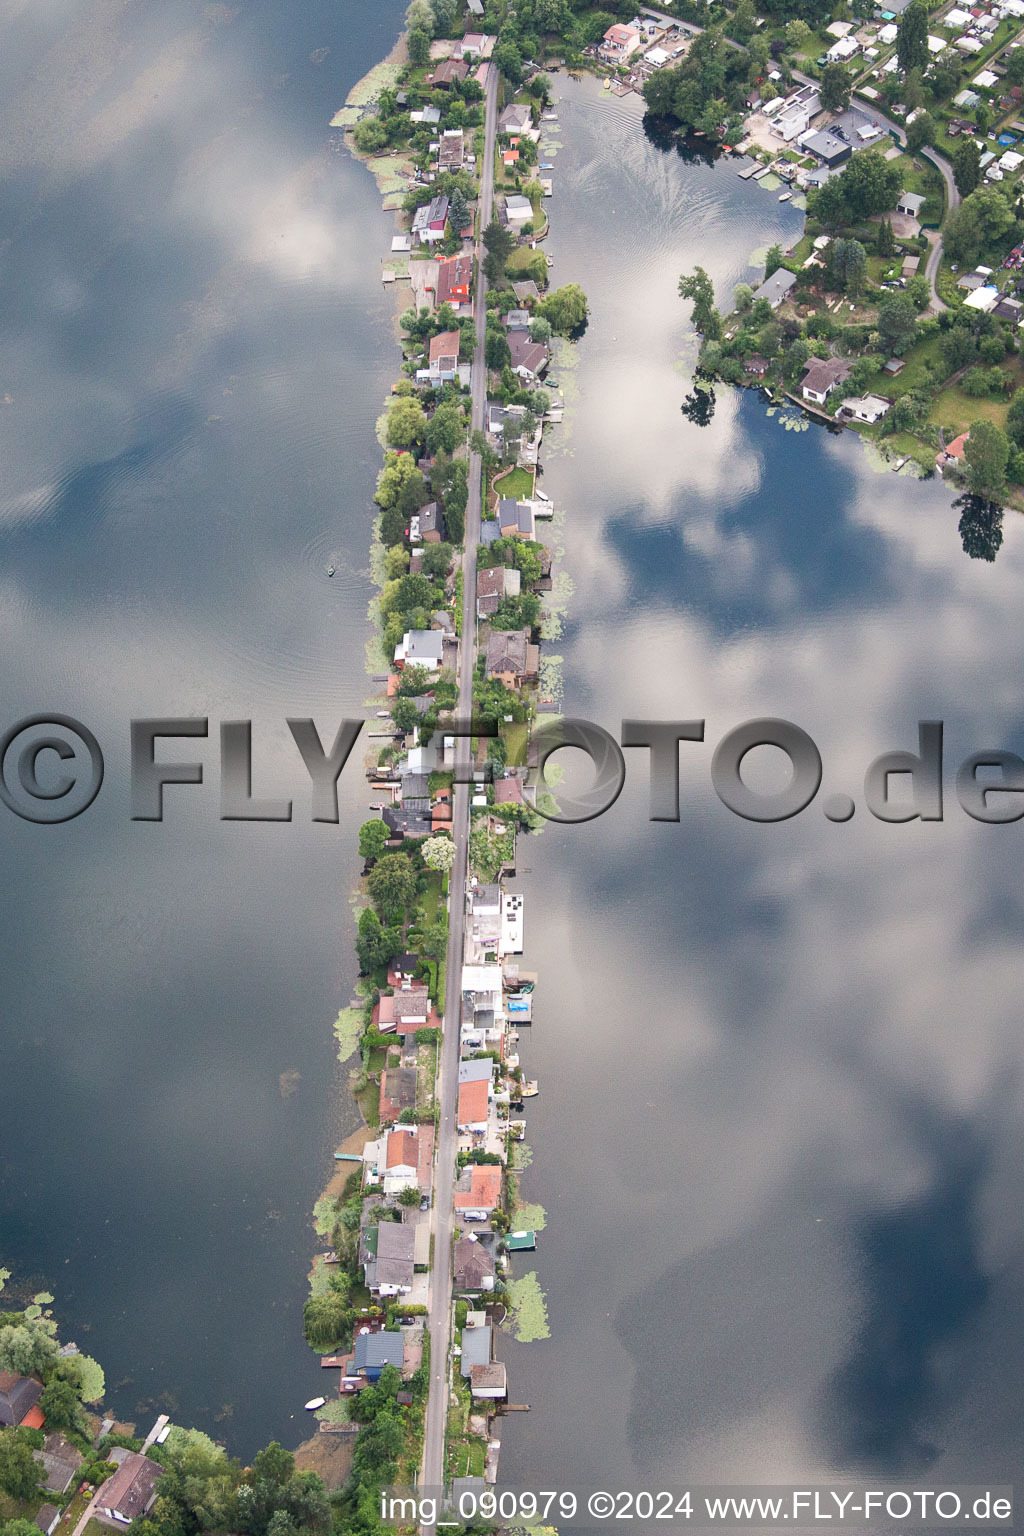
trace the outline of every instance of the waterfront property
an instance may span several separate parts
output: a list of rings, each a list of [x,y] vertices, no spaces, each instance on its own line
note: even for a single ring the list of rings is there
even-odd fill
[[[159,1464],[139,1453],[127,1451],[113,1475],[103,1485],[94,1510],[95,1518],[118,1529],[127,1526],[147,1515],[157,1499],[157,1483],[164,1470]]]
[[[32,1377],[21,1376],[9,1371],[0,1371],[0,1426],[21,1426],[38,1403],[43,1390],[41,1382]]]

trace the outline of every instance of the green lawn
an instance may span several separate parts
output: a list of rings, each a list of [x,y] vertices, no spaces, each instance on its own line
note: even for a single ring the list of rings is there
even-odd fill
[[[894,378],[883,373],[879,377],[877,387],[885,394],[897,398],[915,389],[929,386],[932,380],[927,371],[927,364],[941,364],[940,336],[936,335],[915,345],[906,355],[902,372]]]
[[[929,420],[937,425],[954,426],[960,431],[967,430],[972,421],[983,419],[988,420],[1002,429],[1005,425],[1009,401],[988,397],[975,397],[967,395],[957,386],[941,391],[936,398],[929,413]]]
[[[531,497],[534,489],[534,471],[517,466],[493,481],[493,488],[498,496],[518,499]]]

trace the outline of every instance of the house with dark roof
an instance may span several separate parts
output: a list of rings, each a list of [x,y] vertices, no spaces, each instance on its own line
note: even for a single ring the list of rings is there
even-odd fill
[[[366,1282],[369,1289],[382,1296],[394,1296],[410,1291],[413,1285],[415,1254],[414,1226],[401,1222],[381,1221],[377,1229],[376,1255],[371,1274],[367,1273]]]
[[[44,1474],[43,1486],[48,1493],[61,1495],[66,1492],[85,1460],[79,1450],[58,1432],[53,1432],[45,1437],[43,1448],[33,1452],[34,1459],[41,1464]]]
[[[518,596],[520,591],[521,573],[514,567],[497,566],[479,570],[477,574],[477,612],[479,618],[486,618],[494,614],[504,598]]]
[[[9,1371],[0,1371],[0,1425],[5,1427],[20,1426],[33,1407],[37,1404],[43,1389],[41,1383],[30,1377],[21,1376]]]
[[[436,502],[430,502],[420,509],[415,518],[417,525],[418,541],[426,543],[438,543],[443,541],[445,530],[443,513]]]
[[[357,1335],[350,1370],[346,1373],[372,1383],[378,1382],[386,1365],[392,1365],[401,1371],[404,1365],[405,1351],[405,1335],[398,1331],[381,1330]]]
[[[464,157],[464,137],[461,129],[443,130],[439,143],[438,152],[438,170],[442,173],[453,173],[462,169]]]
[[[472,1366],[470,1373],[471,1396],[476,1399],[503,1400],[507,1394],[506,1368],[503,1362],[496,1361]]]
[[[454,1246],[453,1261],[453,1276],[456,1290],[477,1292],[494,1290],[496,1267],[491,1254],[472,1236],[468,1234],[461,1237]]]
[[[429,836],[432,828],[430,811],[399,804],[386,806],[380,815],[389,831],[388,843],[394,843]]]
[[[532,127],[532,114],[530,106],[525,104],[513,104],[504,108],[498,118],[498,131],[502,133],[519,133],[526,129]]]
[[[754,298],[766,298],[774,309],[782,303],[796,283],[796,274],[785,268],[780,268],[760,284],[753,291]]]
[[[379,1095],[379,1118],[382,1125],[396,1121],[403,1110],[415,1108],[417,1092],[417,1069],[413,1067],[393,1067],[382,1070]]]
[[[94,1514],[101,1522],[117,1527],[124,1527],[147,1514],[156,1500],[156,1485],[164,1469],[159,1465],[140,1453],[128,1452],[113,1475],[102,1485]]]
[[[488,1364],[491,1358],[492,1342],[492,1329],[489,1323],[463,1328],[461,1336],[460,1373],[467,1380],[474,1365]]]
[[[52,1536],[60,1521],[60,1511],[56,1506],[49,1504],[43,1504],[35,1516],[35,1524],[44,1536]]]
[[[818,405],[824,405],[833,390],[849,376],[852,366],[849,360],[841,358],[812,358],[806,363],[801,384],[801,394],[803,398]]]
[[[433,244],[443,238],[449,210],[449,198],[443,194],[431,200],[429,204],[421,205],[413,216],[412,233],[421,243]]]
[[[507,333],[507,339],[511,357],[511,367],[520,378],[534,383],[547,369],[549,358],[549,349],[545,343],[530,341],[528,331],[514,330]]]
[[[516,537],[532,541],[535,536],[535,522],[532,506],[525,502],[518,502],[513,498],[500,498],[498,505],[498,522],[502,537]]]
[[[469,74],[469,65],[462,59],[449,58],[444,60],[436,67],[432,73],[425,76],[425,84],[431,87],[450,89],[455,82],[462,82]]]
[[[539,668],[539,648],[529,642],[529,630],[493,631],[488,640],[486,652],[485,677],[497,679],[510,689],[518,689],[525,682],[536,680]]]

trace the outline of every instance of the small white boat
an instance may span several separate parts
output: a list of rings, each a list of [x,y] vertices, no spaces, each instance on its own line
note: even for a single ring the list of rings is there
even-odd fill
[[[315,1410],[325,1405],[327,1400],[325,1396],[319,1396],[308,1401],[304,1406],[307,1411]]]
[[[792,192],[787,190],[779,195],[778,200],[780,203],[789,201],[792,197]]]
[[[538,488],[535,488],[534,493],[534,497],[539,500],[550,504],[551,499],[549,495]]]

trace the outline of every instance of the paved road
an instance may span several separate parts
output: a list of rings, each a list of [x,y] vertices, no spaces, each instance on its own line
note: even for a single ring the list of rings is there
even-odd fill
[[[459,982],[464,950],[464,930],[471,786],[455,784],[452,831],[457,853],[450,880],[450,922],[446,969],[446,1007],[437,1088],[439,1108],[434,1185],[434,1244],[428,1324],[431,1358],[421,1485],[436,1488],[443,1484],[451,1333],[453,1202],[461,997]],[[458,712],[466,720],[472,715],[475,651],[475,575],[481,516],[481,459],[472,453],[469,464],[469,495],[466,516]],[[482,241],[478,240],[475,297],[476,346],[472,377],[472,430],[483,428],[487,377],[484,355],[485,315]],[[485,140],[479,204],[481,235],[492,208],[498,73],[491,65],[486,91]],[[456,738],[456,764],[469,769],[470,739]],[[422,1526],[423,1533],[433,1533],[434,1526]]]

